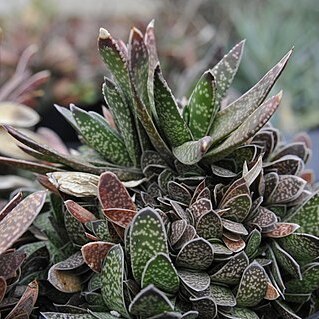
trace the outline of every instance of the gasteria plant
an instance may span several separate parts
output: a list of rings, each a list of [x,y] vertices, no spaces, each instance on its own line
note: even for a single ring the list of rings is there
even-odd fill
[[[220,106],[239,66],[244,45],[241,41],[214,67],[202,75],[187,102],[176,100],[164,79],[157,58],[153,23],[149,23],[144,35],[134,27],[131,32],[128,46],[112,37],[104,28],[100,30],[98,44],[101,56],[113,75],[113,79],[104,79],[103,92],[107,106],[104,110],[104,117],[93,112],[87,112],[73,105],[68,109],[56,106],[58,110],[75,129],[86,146],[81,146],[75,156],[66,156],[45,145],[39,145],[8,125],[7,130],[19,143],[21,149],[38,159],[37,162],[0,158],[1,163],[11,164],[37,172],[39,182],[50,191],[45,205],[43,191],[31,194],[17,205],[17,198],[13,198],[1,214],[0,230],[1,254],[5,253],[33,222],[29,230],[32,240],[25,240],[15,253],[23,254],[25,260],[21,271],[20,286],[38,278],[40,309],[44,318],[251,318],[304,318],[318,311],[319,265],[319,193],[312,188],[313,174],[303,169],[311,152],[308,137],[300,134],[292,143],[286,143],[275,128],[266,123],[279,105],[282,93],[264,100],[289,59],[291,50],[251,89],[224,109]],[[28,317],[38,293],[37,283],[33,281],[11,313],[22,318]],[[4,302],[11,297],[10,290]],[[3,287],[8,282],[4,276]]]

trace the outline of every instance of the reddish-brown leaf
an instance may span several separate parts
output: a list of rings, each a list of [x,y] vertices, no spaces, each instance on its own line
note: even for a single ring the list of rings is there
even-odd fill
[[[264,233],[263,235],[267,237],[276,238],[280,238],[285,237],[291,234],[297,230],[300,226],[298,224],[290,223],[276,223],[275,225],[275,229],[272,230],[272,231]]]
[[[244,240],[242,239],[240,239],[236,241],[231,240],[223,236],[223,241],[228,249],[229,249],[234,252],[238,252],[244,249],[246,245]]]
[[[115,174],[110,172],[106,172],[101,174],[98,186],[98,196],[101,204],[104,209],[113,208],[120,208],[125,209],[132,210],[136,211],[136,207],[129,194],[125,187]]]
[[[74,217],[81,223],[88,223],[86,222],[97,220],[97,219],[94,214],[93,214],[89,211],[77,203],[72,200],[68,200],[64,202],[64,203],[67,209],[73,217]]]
[[[108,252],[114,245],[113,243],[106,242],[100,241],[96,241],[98,242],[89,243],[84,245],[81,249],[82,255],[86,264],[94,271],[97,272],[101,272],[103,262]]]
[[[11,211],[0,223],[0,254],[1,254],[11,247],[16,240],[27,230],[34,220],[40,211],[44,203],[46,196],[46,191],[38,191],[28,196],[15,207]]]
[[[21,251],[7,251],[7,252],[1,255],[0,258],[0,276],[3,276],[6,280],[8,279],[16,276],[16,272],[26,257],[25,253]]]
[[[0,222],[2,221],[13,208],[18,205],[19,201],[20,203],[22,199],[22,194],[23,193],[19,192],[3,207],[0,213]]]
[[[5,295],[7,287],[7,285],[6,281],[4,277],[0,277],[0,303],[1,303]]]
[[[273,300],[277,299],[280,295],[276,288],[271,284],[273,283],[268,282],[267,285],[266,295],[265,295],[264,299],[269,300]]]
[[[120,226],[121,227],[125,228],[129,225],[136,214],[136,211],[134,210],[124,209],[120,209],[111,208],[103,210],[104,214],[108,220]]]

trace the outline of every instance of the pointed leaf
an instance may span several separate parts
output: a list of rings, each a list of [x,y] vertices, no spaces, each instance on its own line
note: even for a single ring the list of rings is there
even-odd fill
[[[261,236],[260,232],[256,229],[254,229],[249,235],[249,236],[246,241],[246,245],[245,252],[249,257],[253,255],[260,245],[262,237]]]
[[[133,275],[137,281],[141,281],[143,271],[150,258],[159,253],[168,254],[167,239],[165,228],[161,218],[156,211],[150,208],[144,208],[138,212],[138,214],[133,219],[130,230],[130,252]]]
[[[142,288],[152,284],[156,287],[165,292],[173,294],[177,292],[179,288],[179,278],[176,270],[173,264],[167,255],[163,254],[164,253],[160,253],[150,259],[146,265],[143,272],[142,277]]]
[[[106,78],[103,87],[103,92],[105,99],[111,110],[116,120],[117,126],[122,136],[128,152],[133,163],[136,166],[139,161],[140,155],[139,141],[135,127],[134,119],[132,115],[129,107],[122,98],[121,93],[114,83],[107,79]]]
[[[296,224],[290,223],[276,223],[275,226],[275,228],[269,232],[264,232],[263,236],[274,238],[280,238],[288,236],[295,232],[300,226]]]
[[[186,270],[178,270],[178,274],[180,278],[182,283],[185,287],[186,289],[196,293],[206,291],[210,284],[210,279],[209,275],[205,272],[194,272]]]
[[[173,148],[173,153],[176,158],[182,163],[186,165],[192,165],[198,163],[206,153],[208,150],[211,144],[211,137],[209,136],[205,136],[200,139],[196,141],[193,141],[187,142],[179,146]]]
[[[221,286],[219,285],[214,284],[210,285],[210,294],[211,296],[214,300],[217,305],[217,306],[234,307],[236,304],[236,299],[231,291],[228,287]]]
[[[142,318],[146,318],[160,314],[166,311],[172,311],[174,307],[166,296],[166,295],[152,285],[149,286],[140,291],[135,297],[129,306],[129,310],[131,314],[139,316]]]
[[[208,134],[210,127],[213,122],[218,110],[219,105],[215,103],[216,93],[216,83],[213,75],[211,71],[206,71],[201,77],[197,83],[191,95],[187,106],[189,114],[189,118],[188,125],[195,139],[199,139],[203,137]]]
[[[46,191],[39,191],[32,194],[27,197],[11,210],[11,211],[0,223],[0,255],[13,245],[16,240],[27,230],[41,210],[45,200],[46,196]]]
[[[160,126],[164,133],[164,134],[172,147],[179,146],[187,142],[192,140],[192,135],[183,119],[179,113],[177,104],[173,95],[171,91],[167,85],[161,73],[159,66],[155,69],[154,80],[154,96],[155,104]]]
[[[10,251],[0,255],[0,276],[5,279],[8,279],[16,276],[16,272],[26,258],[26,254],[22,251]]]
[[[264,100],[284,68],[292,52],[291,50],[256,84],[256,85],[235,101],[226,108],[218,113],[211,128],[210,135],[216,143],[228,135],[243,123],[243,121],[253,113]],[[217,84],[218,82],[218,78],[216,78]]]
[[[210,297],[202,297],[198,298],[189,298],[193,305],[193,307],[199,314],[199,318],[204,319],[212,319],[216,317],[217,313],[217,307],[215,301]]]
[[[265,125],[276,110],[281,100],[282,96],[282,91],[278,95],[274,96],[265,102],[246,118],[242,122],[235,131],[233,131],[227,139],[220,145],[208,152],[205,157],[208,160],[213,160],[215,161],[229,154],[236,147],[242,144],[252,137]],[[213,143],[215,143],[214,136],[211,135]],[[233,119],[229,121],[234,122]],[[221,129],[224,130],[225,128]]]
[[[89,314],[80,314],[66,313],[48,312],[42,312],[41,315],[42,315],[44,319],[93,319],[96,318]],[[106,316],[106,319],[114,319],[114,317],[112,316],[108,318]]]
[[[77,203],[72,200],[68,200],[64,202],[64,203],[67,209],[79,222],[84,223],[88,223],[86,222],[97,220],[97,219],[94,214],[93,214],[89,211]]]
[[[230,86],[237,71],[242,57],[243,49],[244,51],[245,39],[231,49],[214,67],[211,71],[214,76],[216,80],[217,87],[216,98],[215,102],[217,106],[220,106],[222,99],[226,96],[227,91]]]

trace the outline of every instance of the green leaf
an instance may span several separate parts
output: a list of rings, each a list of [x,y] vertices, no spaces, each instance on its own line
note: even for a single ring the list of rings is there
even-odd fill
[[[236,297],[237,305],[245,307],[251,307],[256,305],[265,297],[267,289],[267,277],[266,273],[264,269],[261,265],[254,261],[246,268],[241,279]]]
[[[219,306],[232,307],[236,305],[236,299],[231,291],[228,287],[221,286],[219,285],[214,284],[210,285],[210,292],[211,296],[214,300],[218,307]]]
[[[132,161],[135,166],[139,163],[141,152],[139,145],[138,137],[135,126],[134,119],[132,115],[129,107],[122,98],[120,90],[116,86],[115,84],[106,78],[103,87],[103,93],[106,101],[112,111],[112,113],[115,117],[117,126],[122,136],[128,152]]]
[[[179,288],[179,278],[177,272],[168,255],[160,253],[150,259],[146,265],[143,272],[142,277],[142,288],[152,284],[156,287],[165,292],[173,294],[177,292]]]
[[[246,194],[242,194],[234,197],[229,200],[224,204],[222,208],[226,210],[223,214],[222,216],[225,218],[239,222],[242,222],[247,216],[250,210],[252,205],[252,201],[250,195]]]
[[[85,235],[85,229],[82,223],[81,223],[67,211],[66,211],[64,215],[64,222],[66,230],[67,230],[68,236],[73,243],[80,245],[82,245],[88,242],[88,240]]]
[[[213,211],[208,211],[208,212],[200,216],[197,221],[196,228],[197,234],[202,237],[206,239],[217,238],[221,238],[222,234],[222,223],[221,219],[219,215]]]
[[[288,219],[289,221],[300,225],[299,233],[306,233],[314,235],[318,237],[319,235],[319,226],[318,228],[319,220],[319,192],[316,192],[291,216]]]
[[[255,312],[247,308],[234,307],[233,310],[233,314],[235,318],[242,319],[259,319],[259,318]]]
[[[130,158],[123,141],[114,130],[109,127],[106,121],[104,126],[101,121],[98,121],[88,113],[74,106],[71,106],[71,110],[79,128],[80,133],[88,144],[104,157],[114,163],[120,165],[129,166],[131,162]]]
[[[184,270],[178,270],[178,274],[181,280],[181,282],[186,289],[194,294],[197,294],[203,292],[207,290],[210,284],[210,279],[209,275],[205,272],[194,272],[186,270],[182,269]]]
[[[252,137],[265,125],[276,110],[281,100],[282,94],[281,91],[279,94],[269,99],[257,108],[251,113],[247,117],[243,118],[243,120],[236,129],[232,132],[228,138],[218,146],[207,153],[205,157],[206,160],[215,161],[227,155],[232,152],[234,148],[242,144]],[[220,130],[224,131],[228,123],[225,122]],[[215,137],[210,134],[212,138],[213,143],[216,143]],[[234,119],[229,119],[229,122],[235,122]]]
[[[249,235],[249,236],[246,241],[246,245],[245,252],[249,257],[251,257],[259,247],[262,239],[261,234],[257,229],[254,229]]]
[[[287,282],[286,286],[287,288],[287,292],[300,293],[310,293],[314,291],[319,288],[319,263],[317,262],[318,263],[313,263],[308,265],[306,270],[302,273],[302,280],[295,279]]]
[[[155,69],[154,80],[154,97],[156,109],[159,121],[159,124],[171,146],[174,147],[179,146],[183,144],[192,140],[192,135],[189,129],[180,114],[178,108],[177,104],[173,95],[171,91],[165,81],[161,73],[159,66]]]
[[[129,310],[131,314],[139,316],[142,318],[148,318],[162,313],[166,311],[172,311],[174,307],[164,293],[163,293],[152,285],[149,286],[140,291],[135,297],[129,306]]]
[[[295,259],[302,265],[304,265],[311,262],[319,256],[319,238],[312,235],[300,233],[295,233],[283,238],[279,238],[278,242],[283,249],[285,250]]]
[[[215,78],[217,87],[216,94],[215,104],[219,107],[223,98],[224,98],[233,80],[233,79],[237,72],[242,57],[243,49],[244,51],[245,39],[231,49],[211,70],[212,73]]]
[[[218,110],[219,105],[215,103],[216,93],[216,85],[214,77],[211,71],[206,71],[201,77],[197,83],[189,99],[188,105],[186,107],[189,114],[189,118],[188,125],[195,139],[199,139],[203,137],[208,134],[210,127],[213,122]]]
[[[27,230],[41,210],[44,204],[46,196],[46,191],[39,191],[30,195],[23,200],[9,212],[5,218],[0,222],[0,255],[13,245],[16,240]]]
[[[240,280],[245,269],[248,265],[249,261],[247,256],[244,252],[240,252],[229,260],[222,268],[212,275],[211,276],[211,280],[214,282],[218,282],[228,284],[235,284],[239,283]]]
[[[179,146],[173,148],[173,153],[176,158],[182,163],[186,165],[190,165],[198,163],[201,160],[208,150],[211,144],[211,137],[209,136],[205,136],[196,141],[190,141],[183,144]]]
[[[168,254],[167,239],[165,228],[161,218],[156,211],[150,208],[144,208],[138,212],[138,214],[133,219],[130,230],[130,252],[132,269],[134,278],[138,281],[141,281],[143,272],[145,267],[151,258],[159,253]]]
[[[93,319],[96,318],[89,314],[78,314],[66,313],[48,312],[41,312],[41,315],[46,319]],[[110,318],[112,318],[111,316]]]
[[[191,303],[192,302],[194,311],[195,309],[199,313],[198,317],[202,319],[212,319],[216,317],[217,313],[217,306],[214,300],[210,297],[200,297],[198,298],[190,298]]]
[[[114,310],[118,312],[126,318],[130,318],[125,305],[123,285],[124,283],[124,253],[122,248],[119,244],[112,247],[109,251],[102,269],[101,278],[102,288],[101,290],[103,299],[106,305],[109,309]]]
[[[181,249],[177,256],[176,261],[177,266],[186,268],[190,269],[201,270],[206,270],[212,263],[214,256],[213,248],[210,243],[206,240],[202,238],[195,238],[186,243]]]
[[[301,279],[302,277],[299,264],[295,261],[291,255],[289,254],[283,249],[274,241],[272,243],[272,249],[277,260],[279,265],[288,273],[295,278]]]
[[[274,304],[274,307],[282,318],[295,319],[303,319],[297,315],[287,304],[282,301],[278,300],[275,300],[273,306]]]
[[[284,68],[292,52],[292,49],[252,88],[223,110],[217,113],[216,117],[209,134],[213,140],[215,144],[227,136],[242,124],[246,118],[248,118],[259,106],[264,100]],[[217,84],[218,82],[218,78],[216,78]]]

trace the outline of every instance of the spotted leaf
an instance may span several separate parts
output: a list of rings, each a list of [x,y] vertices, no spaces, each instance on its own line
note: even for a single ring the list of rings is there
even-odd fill
[[[208,134],[211,125],[218,111],[219,105],[215,103],[216,95],[216,83],[213,75],[210,70],[204,73],[199,80],[196,85],[189,99],[188,105],[185,107],[188,108],[189,118],[188,125],[195,139],[199,139],[203,137]]]
[[[244,252],[240,252],[229,260],[222,268],[212,275],[211,276],[212,281],[218,282],[226,284],[235,284],[239,283],[240,280],[244,271],[248,265],[249,261],[247,256]]]
[[[228,287],[221,286],[219,285],[214,284],[210,285],[210,294],[211,296],[214,300],[217,305],[217,306],[234,307],[236,304],[236,299],[231,291]]]
[[[129,310],[131,314],[139,316],[142,318],[149,318],[150,316],[154,316],[162,313],[168,311],[166,312],[172,311],[174,307],[165,294],[152,285],[149,285],[138,293],[133,300],[129,306]]]
[[[70,214],[78,220],[78,221],[82,223],[86,223],[90,221],[97,220],[97,219],[94,214],[93,214],[89,211],[77,203],[72,200],[68,200],[64,202],[64,203]]]
[[[131,317],[128,314],[125,303],[124,296],[123,284],[124,278],[124,253],[122,247],[119,245],[114,245],[109,251],[106,258],[102,269],[101,276],[102,289],[101,290],[103,299],[107,307],[112,310],[119,312],[123,317],[127,318]]]
[[[245,253],[250,257],[254,254],[260,245],[262,237],[261,238],[261,233],[256,229],[254,229],[249,235],[249,236],[246,241],[246,244]]]
[[[73,105],[71,108],[72,113],[80,131],[79,132],[89,146],[90,146],[103,156],[107,160],[119,165],[130,166],[132,162],[131,161],[123,140],[113,129],[109,127],[106,121],[104,122],[96,120],[93,116],[85,111],[78,108]]]
[[[141,152],[139,146],[139,142],[137,134],[135,127],[134,119],[131,113],[129,106],[124,101],[120,91],[112,81],[105,79],[103,86],[103,93],[108,105],[112,111],[116,121],[117,127],[120,132],[129,154],[132,161],[135,166],[138,164]]]
[[[81,251],[83,258],[85,262],[93,271],[97,272],[101,272],[103,262],[110,249],[115,245],[112,243],[100,241],[95,241],[97,242],[92,242],[88,243],[83,246],[82,245]]]
[[[183,119],[179,113],[177,104],[173,95],[171,91],[167,85],[161,73],[159,66],[155,69],[154,80],[154,97],[156,110],[160,126],[164,133],[171,146],[175,147],[183,144],[192,140],[192,135]]]
[[[206,239],[217,238],[221,238],[222,234],[222,222],[220,216],[215,212],[211,210],[205,213],[198,218],[196,226],[196,230],[198,235]]]
[[[190,298],[190,302],[191,301],[193,305],[193,309],[194,309],[199,312],[198,313],[199,318],[204,319],[212,319],[216,317],[217,313],[217,306],[214,300],[210,297],[200,297],[198,298]]]
[[[97,318],[89,314],[80,314],[66,313],[48,312],[42,312],[41,315],[42,315],[44,319],[92,319]],[[116,317],[111,316],[109,317],[104,318],[106,319],[113,319]]]
[[[289,222],[295,223],[301,226],[299,232],[311,234],[319,237],[319,226],[318,228],[319,220],[319,192],[316,192],[289,218]]]
[[[236,297],[237,305],[245,307],[251,307],[256,305],[265,297],[267,289],[267,276],[265,271],[263,267],[261,266],[257,262],[253,262],[246,268],[241,279]]]
[[[150,259],[146,265],[143,272],[142,277],[142,286],[143,288],[151,284],[163,291],[167,293],[173,294],[177,292],[179,287],[179,278],[176,270],[174,266],[168,256],[167,254],[160,253]]]
[[[292,52],[293,51],[289,51],[258,83],[243,95],[223,110],[217,113],[214,123],[211,128],[210,135],[216,143],[228,135],[241,125],[245,119],[249,117],[259,106],[264,100],[284,68]],[[218,78],[216,78],[217,82]]]
[[[185,244],[181,249],[177,256],[176,265],[180,267],[184,267],[190,269],[204,270],[208,268],[211,264],[213,260],[214,256],[213,248],[210,243],[206,240],[202,238],[195,238]]]
[[[168,254],[167,237],[165,229],[161,218],[156,211],[150,208],[145,208],[140,210],[133,220],[131,225],[129,238],[130,240],[130,252],[132,269],[134,277],[137,281],[141,281],[143,271],[150,258],[160,253]]]
[[[194,272],[186,270],[180,270],[182,269],[178,270],[178,274],[184,287],[189,291],[190,291],[196,294],[203,292],[207,290],[210,284],[210,279],[209,275],[205,272]]]
[[[300,226],[296,224],[290,223],[276,223],[275,226],[275,228],[269,232],[265,232],[263,235],[267,237],[276,238],[280,238],[288,236],[295,232]]]
[[[8,213],[6,217],[0,222],[0,255],[13,245],[16,240],[27,230],[41,210],[46,198],[46,191],[39,191],[30,195],[23,200]]]

